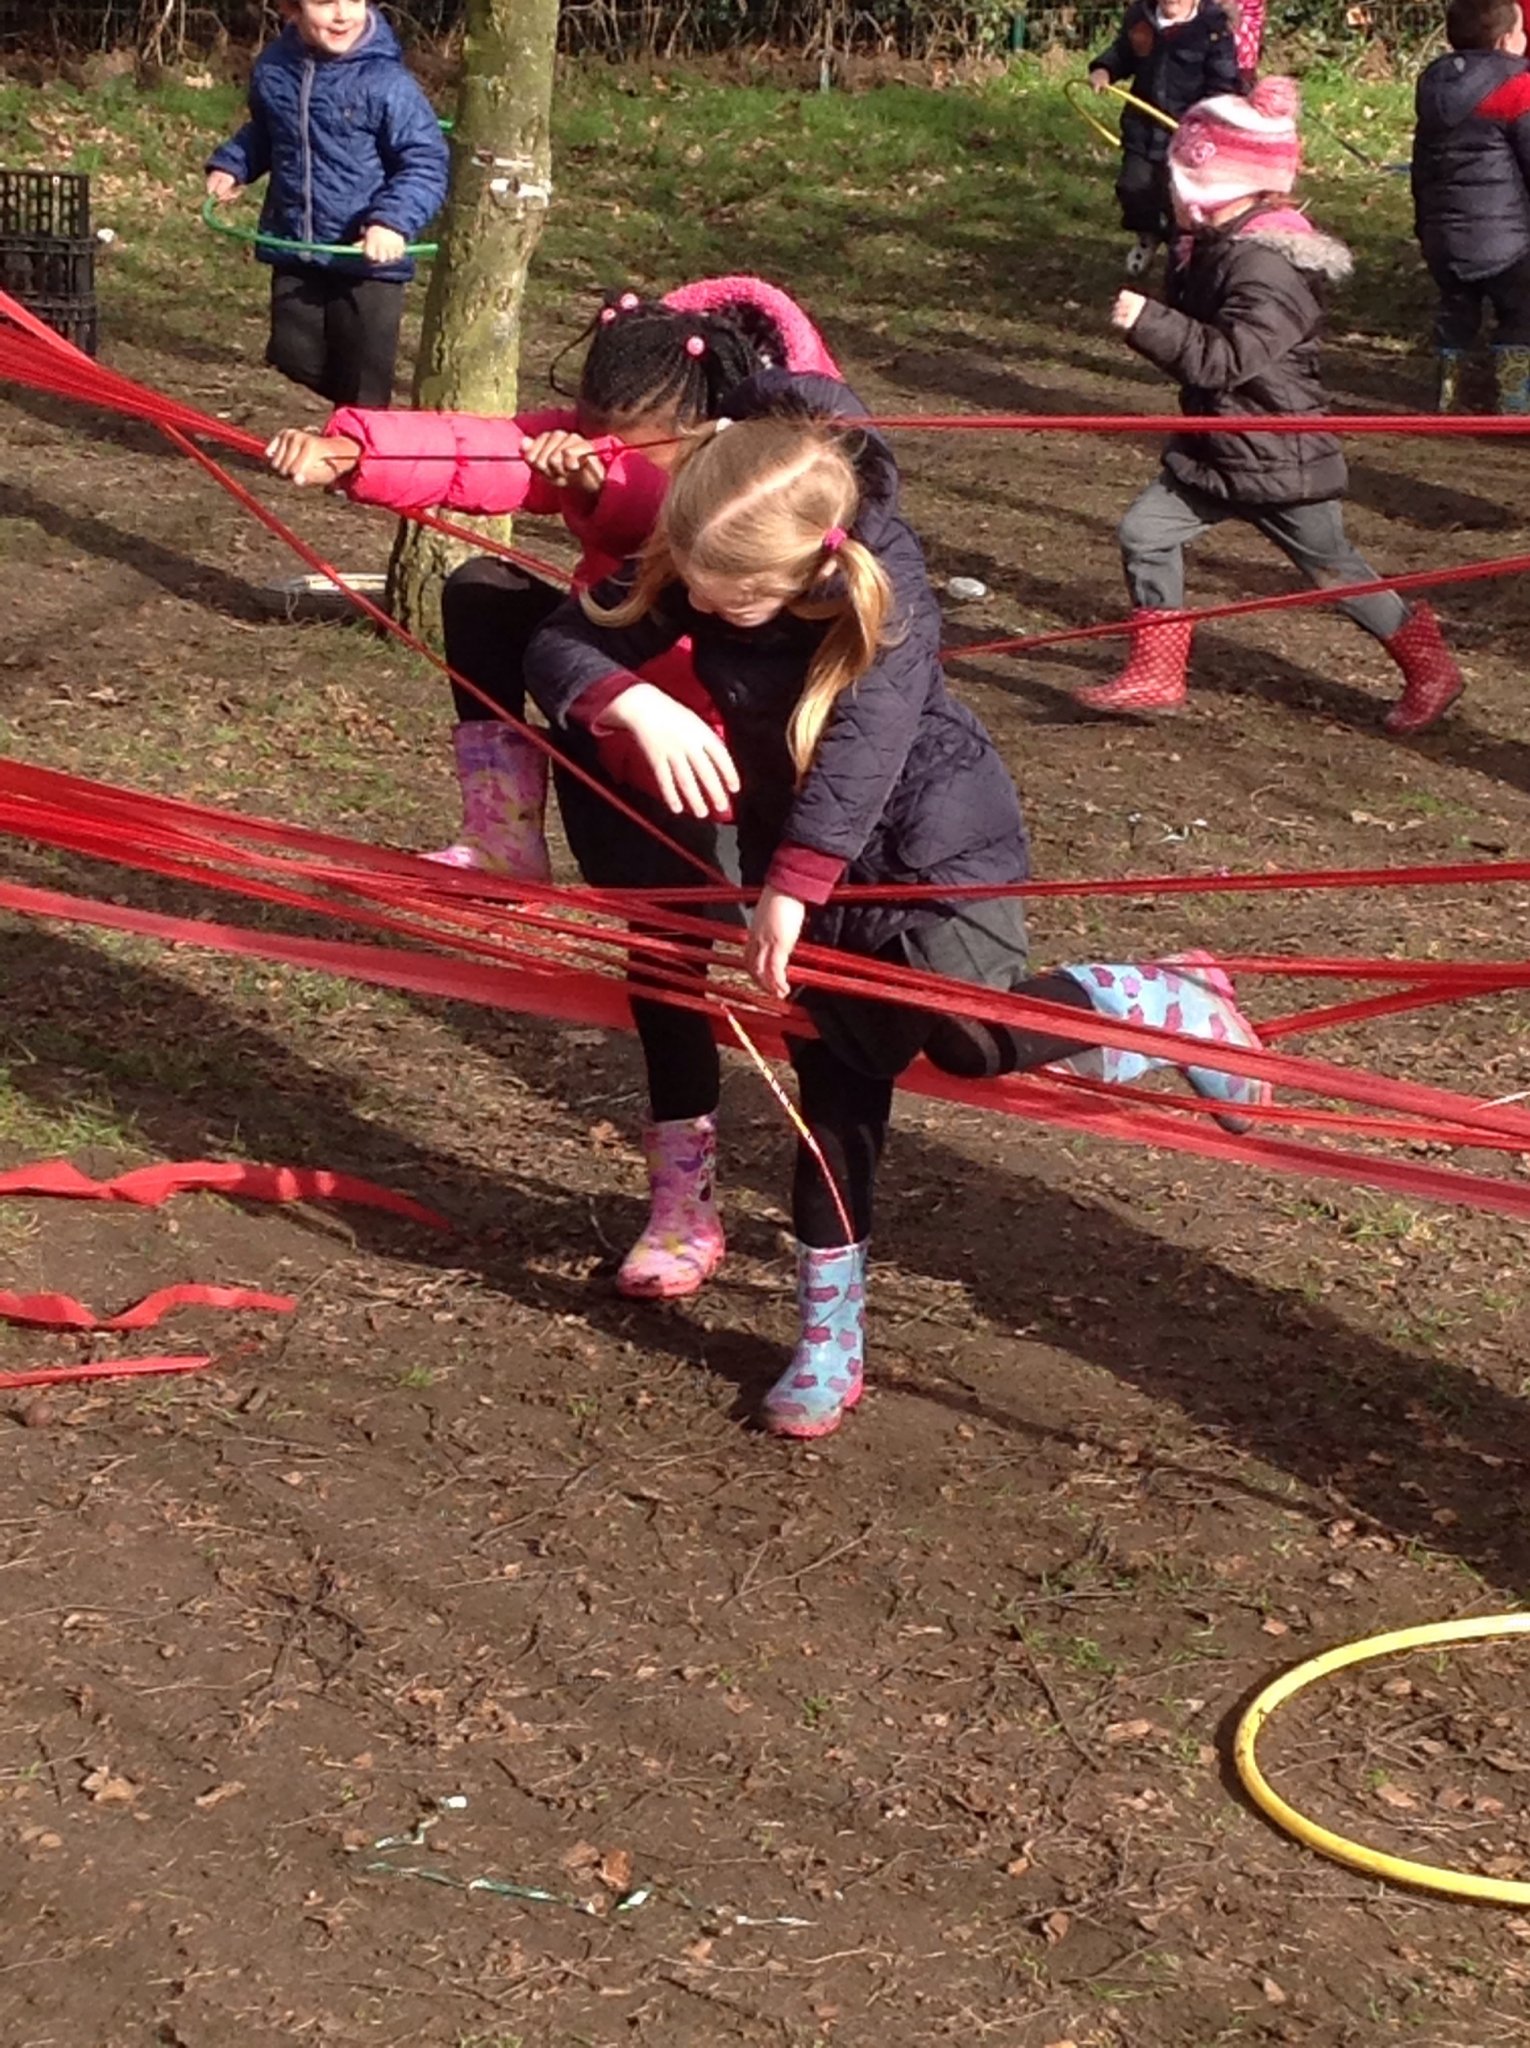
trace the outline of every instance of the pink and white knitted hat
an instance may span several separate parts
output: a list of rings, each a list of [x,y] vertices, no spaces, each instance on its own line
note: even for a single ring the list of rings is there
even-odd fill
[[[1210,211],[1262,193],[1289,194],[1295,182],[1300,162],[1300,142],[1296,122],[1301,96],[1294,80],[1279,76],[1262,79],[1247,98],[1223,94],[1198,103],[1185,114],[1170,142],[1168,159],[1173,193],[1192,221],[1203,220]]]

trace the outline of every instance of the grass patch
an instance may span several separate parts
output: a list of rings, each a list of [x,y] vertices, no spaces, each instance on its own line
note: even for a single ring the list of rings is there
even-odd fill
[[[825,95],[769,83],[719,83],[698,72],[628,74],[602,64],[563,69],[555,110],[557,197],[534,267],[531,300],[569,322],[578,294],[628,277],[646,285],[745,266],[781,280],[829,318],[843,305],[846,268],[856,275],[855,300],[873,336],[901,346],[1004,327],[1022,357],[1039,331],[1077,331],[1081,303],[1103,309],[1117,280],[1121,240],[1112,197],[1113,162],[1069,104],[1055,63],[1022,58],[993,80],[939,90],[903,84]],[[98,88],[0,86],[0,151],[9,161],[91,172],[97,218],[122,238],[101,268],[111,334],[163,340],[174,331],[192,351],[245,308],[253,286],[247,261],[200,226],[201,166],[210,147],[238,123],[241,97],[233,87],[194,88],[173,78],[145,91],[123,78]],[[1407,180],[1357,161],[1356,149],[1383,166],[1408,155],[1411,85],[1357,82],[1336,69],[1307,78],[1307,196],[1317,217],[1356,246],[1360,272],[1337,316],[1364,334],[1395,339],[1420,333],[1429,294],[1411,244]]]

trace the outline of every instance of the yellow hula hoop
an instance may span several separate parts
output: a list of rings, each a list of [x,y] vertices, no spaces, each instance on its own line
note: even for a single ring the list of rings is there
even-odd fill
[[[1241,1718],[1235,1738],[1234,1763],[1247,1794],[1277,1826],[1322,1855],[1367,1874],[1447,1896],[1521,1907],[1530,1906],[1530,1882],[1494,1879],[1396,1857],[1338,1835],[1301,1814],[1271,1788],[1254,1755],[1258,1737],[1275,1710],[1315,1682],[1347,1667],[1405,1651],[1530,1633],[1530,1612],[1406,1628],[1345,1645],[1313,1658],[1282,1675],[1258,1695]]]
[[[1064,83],[1064,91],[1075,111],[1113,150],[1120,147],[1120,136],[1098,119],[1080,97],[1081,93],[1093,91],[1084,80],[1070,79]],[[1126,88],[1113,82],[1104,88],[1120,101],[1172,131],[1180,124],[1160,109],[1136,96]]]

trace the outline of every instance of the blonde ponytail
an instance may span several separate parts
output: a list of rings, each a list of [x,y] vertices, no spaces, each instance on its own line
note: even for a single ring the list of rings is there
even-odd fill
[[[872,666],[884,642],[892,600],[891,584],[879,561],[862,542],[848,537],[831,558],[844,583],[843,601],[821,600],[833,621],[813,657],[803,692],[788,726],[788,744],[800,784],[807,773],[835,701]],[[806,616],[814,616],[820,606],[808,599],[793,607]]]

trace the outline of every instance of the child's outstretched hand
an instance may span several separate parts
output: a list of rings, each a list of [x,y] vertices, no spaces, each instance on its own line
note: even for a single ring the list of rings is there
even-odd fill
[[[355,469],[362,453],[361,445],[347,436],[322,436],[303,429],[292,428],[279,431],[267,445],[264,452],[272,471],[300,486],[312,484],[332,485],[341,481]]]
[[[807,906],[799,899],[768,886],[761,892],[749,927],[744,958],[745,970],[766,992],[783,1000],[791,993],[786,969],[802,933]]]
[[[1088,75],[1088,82],[1093,91],[1097,93],[1104,91],[1112,82],[1110,75],[1104,68],[1094,68]]]
[[[738,773],[727,747],[711,726],[693,711],[652,684],[639,681],[613,699],[600,716],[600,729],[624,730],[633,736],[650,768],[666,806],[677,815],[688,814],[699,819],[727,816],[740,785]]]
[[[375,223],[364,229],[360,245],[362,253],[367,261],[375,265],[390,265],[398,263],[404,258],[407,246],[404,236],[391,228]]]
[[[1117,295],[1111,313],[1111,324],[1121,331],[1129,333],[1148,302],[1142,294],[1124,288]]]
[[[572,491],[591,503],[598,498],[606,479],[606,467],[589,440],[574,431],[555,429],[527,438],[519,451],[530,468],[558,489]]]
[[[238,180],[227,170],[215,169],[207,173],[205,188],[208,195],[218,204],[226,204],[235,198],[242,189]]]

